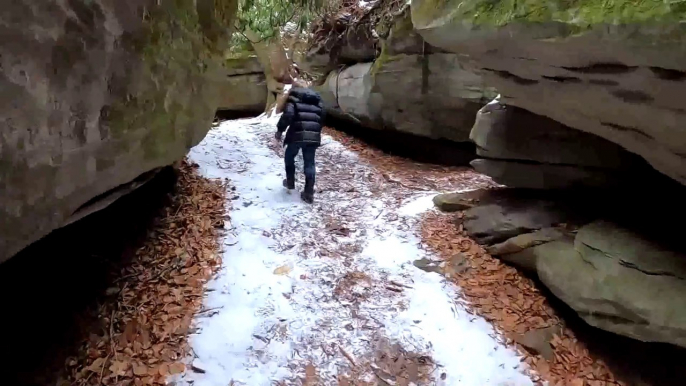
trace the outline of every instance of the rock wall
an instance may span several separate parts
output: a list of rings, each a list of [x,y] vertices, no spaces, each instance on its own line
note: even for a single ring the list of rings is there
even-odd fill
[[[447,210],[464,210],[464,230],[501,260],[537,274],[542,283],[590,325],[643,341],[671,343],[686,348],[686,254],[678,226],[665,222],[663,218],[682,218],[686,213],[683,198],[686,188],[686,100],[679,97],[686,81],[686,7],[681,4],[656,1],[625,2],[505,1],[470,0],[462,1],[412,0],[412,26],[430,45],[463,56],[462,66],[482,75],[485,84],[496,88],[501,97],[481,109],[469,137],[475,142],[479,158],[471,163],[478,170],[511,189],[437,196],[435,204]]]
[[[225,72],[223,54],[237,4],[235,0],[136,0],[124,1],[86,0],[44,1],[17,0],[5,3],[0,12],[0,88],[3,102],[0,106],[0,261],[6,260],[24,247],[94,207],[101,207],[123,190],[138,177],[145,179],[148,172],[176,161],[205,136],[219,103],[219,89]]]
[[[644,158],[657,170],[684,184],[686,180],[686,101],[680,97],[686,80],[686,25],[682,22],[686,9],[682,4],[657,1],[644,1],[637,3],[618,1],[608,4],[590,1],[579,4],[555,0],[544,3],[530,2],[514,2],[412,0],[412,20],[415,28],[428,43],[449,51],[468,55],[473,69],[482,71],[487,84],[496,88],[503,97],[503,102],[552,119],[572,128],[600,136]]]
[[[408,6],[393,19],[385,38],[381,40],[381,52],[374,62],[358,63],[330,73],[323,84],[317,88],[325,100],[331,114],[373,129],[390,129],[435,139],[447,139],[458,142],[469,142],[469,134],[477,112],[481,106],[495,96],[494,90],[486,87],[480,75],[464,68],[459,55],[445,52],[425,43],[412,27],[410,10]],[[351,57],[350,52],[367,52],[358,40],[354,40],[355,48],[339,50]],[[320,67],[325,67],[326,60],[320,59]]]
[[[267,79],[263,67],[255,54],[251,52],[246,52],[238,55],[234,55],[226,59],[226,65],[227,69],[226,80],[221,86],[218,106],[218,110],[233,112],[261,114],[264,110],[268,97]]]
[[[625,150],[618,145],[595,135],[573,129],[550,119],[513,106],[506,106],[497,99],[485,106],[478,112],[476,122],[470,133],[470,137],[477,147],[477,154],[480,158],[471,163],[476,170],[492,177],[497,183],[511,187],[537,189],[616,188],[632,183],[649,168],[641,158]]]
[[[686,295],[686,250],[673,247],[654,235],[606,218],[612,218],[606,202],[594,200],[595,196],[553,195],[540,190],[496,189],[438,196],[434,201],[443,208],[464,210],[461,225],[470,236],[486,247],[488,252],[504,261],[536,274],[552,293],[571,307],[590,325],[647,342],[664,342],[686,347],[686,310],[683,306]],[[616,207],[624,211],[631,200],[620,200]],[[649,227],[661,229],[659,224],[651,221]]]

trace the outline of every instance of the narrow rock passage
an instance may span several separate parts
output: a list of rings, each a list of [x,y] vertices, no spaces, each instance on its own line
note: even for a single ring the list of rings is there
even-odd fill
[[[415,189],[389,175],[376,171],[374,167],[327,135],[317,156],[318,180],[314,206],[302,203],[297,192],[288,193],[281,185],[283,174],[282,150],[273,138],[275,119],[260,118],[225,122],[211,131],[203,142],[191,151],[190,157],[206,177],[230,179],[231,219],[224,236],[223,269],[209,285],[203,312],[196,317],[197,332],[189,338],[193,353],[191,369],[176,384],[202,386],[251,385],[412,385],[532,385],[516,353],[501,343],[489,323],[468,313],[462,304],[455,301],[459,289],[435,274],[414,267],[413,261],[430,257],[416,237],[419,214],[430,209],[432,192]],[[297,184],[302,189],[302,173]]]

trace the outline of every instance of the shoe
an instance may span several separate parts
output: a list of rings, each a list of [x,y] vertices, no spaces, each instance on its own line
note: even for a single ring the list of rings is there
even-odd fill
[[[294,180],[284,179],[283,181],[283,185],[286,189],[291,190],[295,189],[295,182]]]
[[[305,202],[309,204],[312,204],[314,200],[314,195],[305,191],[304,190],[301,194],[301,199]]]
[[[312,204],[314,199],[313,194],[310,194],[304,191],[301,194],[301,199],[305,202],[309,204]]]
[[[311,204],[313,203],[314,195],[314,179],[310,179],[306,178],[305,187],[302,193],[301,194],[301,199],[306,202],[306,203]]]

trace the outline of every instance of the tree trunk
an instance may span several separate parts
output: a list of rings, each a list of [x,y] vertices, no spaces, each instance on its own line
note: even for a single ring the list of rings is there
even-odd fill
[[[251,43],[259,61],[262,65],[266,77],[268,92],[268,99],[265,106],[265,113],[270,114],[276,103],[277,99],[283,93],[284,87],[284,83],[291,83],[292,79],[290,73],[292,63],[288,58],[280,36],[278,30],[273,38],[266,40],[261,40],[257,34],[249,28],[245,29],[244,34]]]

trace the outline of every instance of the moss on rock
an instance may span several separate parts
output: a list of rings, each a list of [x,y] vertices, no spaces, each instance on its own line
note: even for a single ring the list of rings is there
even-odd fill
[[[145,129],[148,133],[145,138],[160,136],[158,143],[178,135],[185,136],[189,127],[182,127],[190,120],[176,120],[175,115],[196,118],[189,121],[204,121],[209,125],[216,109],[215,98],[225,64],[223,60],[230,23],[236,8],[237,0],[213,0],[212,6],[207,5],[208,0],[190,1],[167,0],[159,2],[159,6],[146,10],[145,32],[131,39],[131,48],[140,53],[142,60],[142,74],[138,77],[141,81],[130,95],[111,106],[109,125],[115,135],[120,136],[131,130]],[[174,136],[165,135],[165,131],[176,131]],[[155,151],[153,157],[163,155],[159,151]],[[159,143],[154,146],[160,150]]]
[[[13,39],[5,39],[2,57],[6,59],[0,67],[0,87],[13,93],[13,108],[0,110],[0,129],[9,141],[0,141],[0,263],[27,245],[68,222],[69,217],[84,203],[136,178],[140,174],[172,163],[181,157],[207,133],[219,102],[218,91],[224,84],[226,69],[225,57],[238,0],[129,0],[122,2],[99,0],[61,2],[19,0],[8,3],[5,12],[8,16],[4,27]],[[45,86],[35,90],[27,82],[16,82],[10,74],[26,73],[26,79],[46,79]]]
[[[432,20],[451,20],[468,22],[476,25],[501,26],[514,22],[534,23],[556,21],[583,27],[602,23],[611,24],[624,24],[650,22],[668,23],[686,19],[686,2],[669,2],[662,0],[551,0],[544,1],[531,0],[414,0],[413,5],[414,17],[425,21]]]

